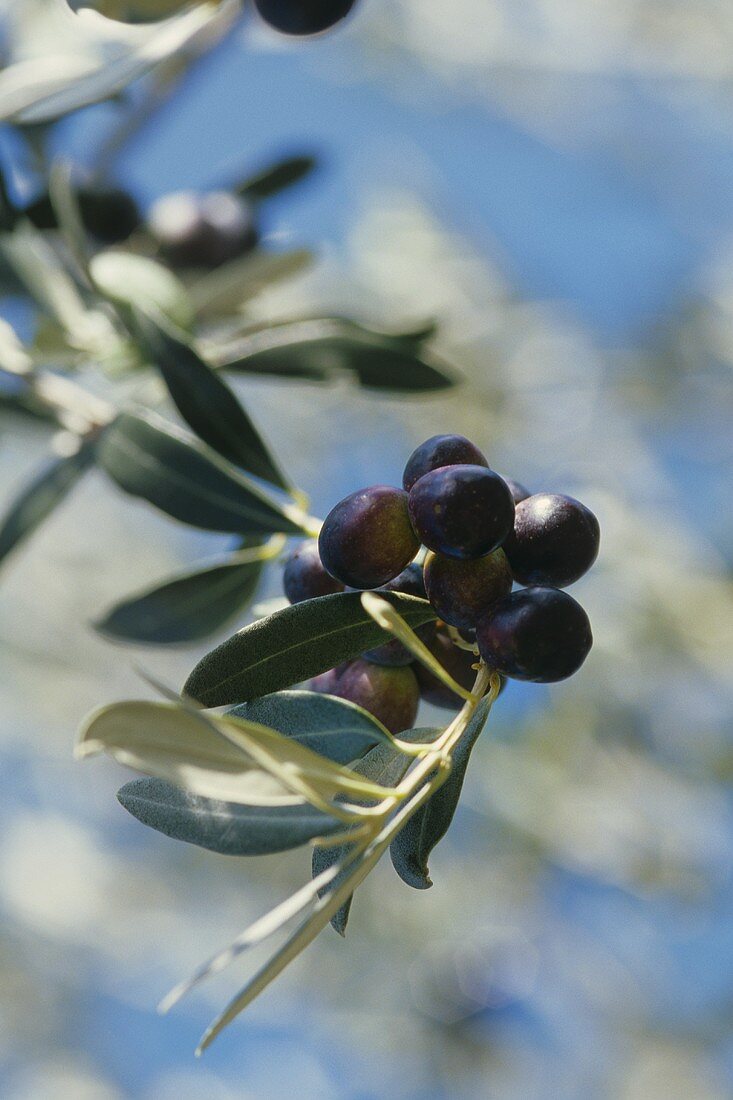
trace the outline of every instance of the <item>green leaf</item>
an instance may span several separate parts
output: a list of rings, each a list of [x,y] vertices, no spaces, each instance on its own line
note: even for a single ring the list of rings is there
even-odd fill
[[[47,49],[39,54],[37,44],[26,35],[22,43],[24,56],[0,71],[0,120],[20,124],[36,124],[52,121],[79,109],[112,97],[168,59],[191,48],[202,34],[222,34],[238,16],[240,9],[235,0],[225,0],[220,5],[199,4],[175,17],[146,27],[135,28],[132,35],[109,30],[106,20],[88,18],[90,13],[75,13],[66,4],[48,5],[42,15]],[[58,47],[53,53],[51,28],[58,31]],[[77,49],[68,48],[73,35]]]
[[[339,593],[306,601],[286,608],[254,623],[233,636],[202,659],[186,681],[184,692],[207,707],[248,701],[307,680],[384,642],[390,636],[378,626],[364,609],[358,593]],[[410,625],[415,627],[434,620],[436,616],[426,600],[390,592],[386,597]]]
[[[62,233],[70,255],[75,261],[79,272],[85,280],[89,280],[89,251],[86,233],[80,208],[78,195],[73,185],[71,165],[67,161],[59,160],[51,165],[49,176],[49,199],[52,215]]]
[[[311,155],[298,155],[287,157],[268,165],[257,173],[230,189],[252,201],[258,201],[271,197],[301,181],[313,172],[317,164],[316,158]]]
[[[66,497],[94,460],[94,447],[90,444],[82,444],[76,454],[53,460],[19,495],[11,504],[0,525],[0,562],[21,542],[30,536]]]
[[[433,849],[448,831],[459,801],[471,752],[486,723],[491,704],[487,696],[479,704],[452,756],[452,770],[447,780],[435,793],[408,821],[392,842],[390,849],[393,865],[404,882],[416,889],[428,889],[432,884],[428,870],[428,860]]]
[[[140,310],[135,310],[133,326],[145,352],[160,371],[173,401],[184,419],[196,434],[227,460],[254,475],[288,491],[289,485],[250,418],[228,385],[206,364],[192,347],[168,328],[162,319],[156,320]]]
[[[124,808],[144,824],[176,840],[181,840],[224,855],[249,856],[277,853],[299,847],[318,837],[325,837],[343,828],[342,824],[328,815],[308,805],[274,807],[241,805],[200,797],[163,780],[152,778],[142,778],[130,782],[121,788],[117,797]]]
[[[142,701],[128,701],[107,706],[93,713],[83,725],[75,751],[79,758],[105,751],[124,764],[205,797],[251,805],[302,805],[305,801],[338,817],[342,816],[334,801],[355,798],[387,798],[393,791],[369,782],[348,768],[332,762],[273,729],[236,717],[207,714],[184,702],[161,703]]]
[[[191,330],[194,320],[194,311],[186,288],[179,278],[167,268],[148,257],[116,250],[107,250],[97,254],[90,260],[90,271],[95,284],[102,294],[119,307],[128,309],[134,306],[148,311],[155,310],[186,332]]]
[[[229,713],[276,730],[306,746],[315,752],[337,763],[348,764],[360,757],[377,742],[392,742],[391,736],[378,720],[356,704],[330,696],[304,690],[293,690],[274,693],[234,708]]]
[[[295,276],[308,269],[314,261],[314,254],[306,249],[298,249],[285,252],[271,252],[260,249],[232,261],[198,278],[188,289],[199,319],[209,321],[222,318],[231,323],[231,315],[238,312],[244,304],[272,285]]]
[[[250,332],[217,357],[216,365],[224,370],[290,377],[302,377],[322,380],[337,372],[349,372],[355,375],[363,387],[394,392],[428,392],[452,387],[457,380],[453,372],[421,349],[422,333],[391,335],[377,332],[345,318],[325,318],[288,322]]]
[[[75,753],[80,759],[104,750],[124,765],[180,786],[204,797],[267,806],[302,805],[306,800],[264,769],[221,732],[213,722],[176,704],[141,701],[126,701],[96,710],[83,724]]]
[[[250,478],[232,468],[207,448],[152,413],[122,413],[105,431],[99,445],[99,462],[110,477],[127,493],[144,499],[175,519],[203,529],[240,534],[304,533],[296,509],[273,502]]]
[[[201,569],[190,570],[115,604],[94,626],[101,633],[117,639],[143,644],[171,644],[188,643],[205,638],[222,627],[253,600],[265,563],[260,556],[245,562],[239,553],[233,560]]]
[[[379,745],[374,748],[361,760],[355,763],[352,770],[383,786],[396,786],[404,777],[413,760],[389,745]],[[347,840],[342,846],[329,848],[316,848],[313,853],[312,873],[313,879],[333,865],[338,864],[348,853],[350,845]],[[440,734],[441,730],[431,729],[411,729],[400,734],[400,739],[411,742],[426,742],[431,741]],[[331,919],[332,927],[344,937],[353,898],[353,894]],[[322,895],[338,888],[349,873],[348,867],[322,891]]]
[[[10,197],[8,189],[4,170],[0,166],[0,232],[11,231],[17,219],[17,212],[15,206]]]

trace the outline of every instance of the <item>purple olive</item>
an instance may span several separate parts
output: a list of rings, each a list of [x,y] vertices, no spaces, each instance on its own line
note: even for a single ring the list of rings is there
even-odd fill
[[[310,684],[311,690],[333,695],[355,703],[371,713],[394,735],[412,727],[416,720],[420,695],[417,679],[412,669],[407,667],[398,668],[380,666],[362,659],[358,659],[342,665],[313,679]]]
[[[403,488],[409,492],[413,485],[428,472],[441,467],[456,465],[474,465],[488,468],[489,464],[482,452],[470,441],[462,435],[437,435],[427,440],[415,449],[408,460],[403,475]]]
[[[307,540],[300,543],[291,553],[286,561],[283,576],[283,584],[284,594],[292,605],[317,597],[344,591],[344,585],[329,575],[323,566],[318,551],[317,540]]]
[[[574,498],[558,494],[543,493],[530,496],[516,506],[514,529],[505,542],[504,548],[517,581],[526,585],[545,585],[557,588],[564,588],[581,578],[595,561],[599,551],[600,531],[598,520],[590,510]]]
[[[530,496],[530,491],[521,483],[512,478],[501,476],[509,488],[513,498],[515,506]]]
[[[255,6],[261,17],[271,26],[282,33],[299,36],[316,34],[329,29],[348,15],[354,6],[356,0],[255,0]]]
[[[353,493],[337,504],[326,517],[319,538],[319,553],[326,570],[335,578],[344,584],[357,589],[369,589],[378,588],[397,577],[414,558],[420,546],[411,525],[407,506],[408,496],[403,490],[383,485],[377,485]]]
[[[424,570],[425,582],[429,600],[441,620],[461,629],[472,629],[496,602],[511,591],[513,580],[511,569],[502,549],[498,549],[479,559],[462,561],[435,554],[428,555]]]
[[[487,616],[477,624],[477,639],[481,656],[490,667],[511,678],[545,683],[563,680],[574,674],[582,665],[592,646],[592,632],[586,611],[567,593],[554,588],[532,587],[511,594],[495,605]]]
[[[409,513],[417,536],[424,545],[443,556],[462,560],[479,558],[490,553],[501,545],[512,529],[514,518],[514,505],[511,493],[505,482],[493,471],[479,465],[455,465],[432,470],[419,479],[412,487],[409,497]]]

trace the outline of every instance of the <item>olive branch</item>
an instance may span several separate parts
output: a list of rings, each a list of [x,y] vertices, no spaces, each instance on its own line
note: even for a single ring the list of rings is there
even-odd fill
[[[168,703],[119,703],[92,715],[81,732],[76,754],[82,757],[104,750],[126,764],[154,776],[184,785],[191,794],[204,798],[226,798],[247,804],[262,803],[280,807],[307,804],[340,823],[342,827],[311,838],[317,850],[339,850],[337,859],[284,902],[248,927],[231,945],[214,956],[161,1002],[160,1010],[166,1012],[201,981],[225,968],[243,953],[300,917],[297,927],[259,972],[249,981],[203,1035],[198,1054],[284,970],[338,914],[408,822],[424,808],[451,776],[456,749],[467,736],[472,744],[484,726],[500,688],[500,678],[479,661],[475,682],[456,717],[429,741],[407,741],[380,730],[380,739],[395,757],[404,759],[404,777],[387,788],[364,778],[352,768],[335,764],[271,728],[229,715],[222,718],[205,711],[187,696],[177,697],[157,685],[168,697]],[[427,650],[392,602],[373,593],[362,593],[356,601],[375,627],[398,638],[452,689],[460,687]],[[401,597],[408,605],[425,603],[410,597]]]

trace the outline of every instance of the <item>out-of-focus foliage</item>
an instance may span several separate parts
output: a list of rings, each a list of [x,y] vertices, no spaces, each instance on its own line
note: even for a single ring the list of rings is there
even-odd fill
[[[87,634],[82,621],[119,596],[122,558],[126,589],[146,584],[209,546],[209,537],[165,529],[142,513],[135,528],[96,477],[87,479],[1,586],[4,749],[0,894],[3,916],[0,1052],[10,1100],[42,1095],[103,1098],[268,1095],[340,1098],[347,1096],[531,1098],[609,1096],[630,1100],[722,1100],[731,1092],[731,969],[728,949],[731,901],[731,524],[730,248],[713,223],[705,253],[656,308],[653,329],[610,343],[570,306],[533,290],[539,255],[517,261],[507,241],[495,260],[420,194],[367,179],[355,198],[356,212],[348,244],[299,284],[270,290],[255,303],[254,316],[303,316],[328,306],[401,324],[406,316],[441,316],[439,347],[468,377],[464,390],[430,405],[395,407],[349,389],[255,388],[251,406],[266,429],[289,417],[277,454],[321,504],[340,487],[380,477],[397,450],[449,425],[484,442],[498,468],[515,470],[531,487],[571,486],[600,513],[606,535],[602,561],[582,592],[594,619],[596,650],[581,676],[561,690],[510,689],[496,708],[492,734],[478,744],[452,831],[433,856],[435,887],[422,895],[366,886],[351,920],[348,963],[338,937],[323,938],[286,981],[253,1008],[248,1023],[201,1068],[187,1064],[194,1017],[158,1021],[149,1006],[201,954],[201,929],[221,943],[291,889],[304,870],[303,857],[247,865],[246,885],[237,866],[125,824],[112,801],[120,776],[68,764],[68,746],[81,709],[140,690],[133,671]],[[525,30],[508,39],[508,5],[457,3],[466,16],[446,26],[446,4],[370,0],[346,48],[352,79],[374,73],[392,89],[404,86],[404,54],[448,58],[426,69],[425,86],[442,100],[448,78],[457,98],[498,109],[545,143],[530,171],[564,163],[568,188],[600,148],[608,190],[593,209],[600,221],[620,192],[633,209],[662,209],[656,231],[698,232],[687,197],[719,194],[730,130],[728,6],[721,4],[547,4],[523,8]],[[30,473],[42,440],[34,421],[4,423],[0,459],[8,498],[20,465]],[[700,165],[659,120],[658,105],[718,141],[723,156]],[[573,220],[554,253],[564,262],[581,253],[590,277],[604,282],[602,266]],[[486,51],[488,18],[502,30],[500,64],[467,70],[460,53]],[[191,659],[156,655],[160,675],[176,681]],[[642,284],[603,285],[631,311]],[[640,217],[623,244],[637,263],[647,223]],[[497,158],[477,113],[466,130],[483,134],[486,173]],[[399,33],[397,63],[380,47]],[[369,973],[354,1010],[354,974]],[[548,65],[521,65],[542,54]]]

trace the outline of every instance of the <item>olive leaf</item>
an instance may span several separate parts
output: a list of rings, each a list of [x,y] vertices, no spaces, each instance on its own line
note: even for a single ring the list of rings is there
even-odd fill
[[[143,644],[166,644],[189,643],[207,637],[226,624],[254,598],[265,564],[259,551],[245,551],[237,554],[230,560],[184,572],[119,602],[94,624],[96,630],[112,638]]]
[[[352,766],[354,771],[383,786],[396,786],[404,777],[412,761],[406,756],[390,745],[378,745]],[[318,848],[314,850],[312,862],[312,874],[315,879],[330,867],[341,862],[349,852],[351,846],[347,839],[340,847]],[[331,918],[331,925],[340,935],[344,936],[350,913],[353,894]],[[409,742],[428,742],[436,738],[442,731],[435,729],[411,729],[400,734],[400,739]],[[348,868],[339,874],[329,886],[320,892],[322,894],[339,886],[348,873]]]
[[[199,277],[188,289],[199,319],[209,321],[224,317],[231,323],[230,314],[239,310],[251,299],[257,296],[264,289],[272,285],[295,276],[308,269],[314,263],[314,254],[308,249],[301,248],[283,252],[274,252],[258,250],[236,259]]]
[[[77,194],[72,181],[72,168],[68,162],[59,160],[52,165],[49,176],[49,199],[51,210],[63,232],[66,243],[80,273],[89,281],[89,253],[87,237]]]
[[[358,593],[339,593],[309,600],[283,609],[246,627],[205,656],[192,671],[184,687],[184,693],[208,707],[248,701],[307,680],[382,643],[389,635],[378,626],[364,609]],[[412,596],[389,592],[385,597],[399,612],[410,626],[419,626],[434,620],[436,616],[428,602]]]
[[[129,310],[133,306],[150,311],[154,310],[185,332],[191,331],[194,320],[194,310],[187,289],[180,279],[166,267],[149,257],[118,250],[105,250],[91,257],[89,267],[91,276],[97,289],[118,308]]]
[[[149,28],[125,28],[118,24],[109,27],[91,12],[74,12],[65,4],[48,5],[44,18],[57,20],[59,45],[57,53],[33,56],[33,42],[24,42],[24,56],[0,72],[0,120],[24,124],[48,122],[78,109],[104,100],[116,94],[160,63],[190,47],[201,34],[222,33],[239,16],[238,0],[224,0],[220,5],[201,4],[162,23],[151,24]]]
[[[276,730],[286,736],[293,738],[313,751],[337,763],[347,764],[362,756],[378,742],[392,744],[392,737],[382,724],[370,713],[352,702],[331,696],[304,690],[289,690],[268,695],[232,709],[229,713]]]
[[[11,199],[7,185],[6,176],[4,171],[0,165],[0,232],[5,232],[12,229],[17,219],[17,211],[15,205]]]
[[[331,762],[276,731],[237,717],[205,714],[183,703],[132,701],[110,705],[93,713],[82,727],[76,750],[78,758],[106,750],[121,763],[206,797],[251,805],[301,805],[305,800],[321,809],[332,809],[330,802],[337,797],[386,797],[392,792],[360,778],[349,769]]]
[[[356,376],[363,387],[393,392],[435,391],[451,387],[457,382],[454,372],[422,349],[422,335],[418,333],[392,335],[378,332],[346,318],[332,317],[285,322],[251,331],[216,355],[216,365],[224,370],[288,377],[303,377],[322,380],[338,372],[348,372]],[[423,330],[427,336],[433,332],[431,328]]]
[[[317,160],[313,155],[291,155],[267,165],[257,173],[248,177],[244,181],[229,188],[251,201],[258,201],[269,198],[294,185],[309,176],[317,166]]]
[[[94,446],[89,443],[82,443],[76,453],[52,460],[29,485],[25,487],[11,504],[0,524],[0,562],[23,540],[29,537],[67,496],[94,460]]]
[[[142,823],[168,836],[224,855],[247,856],[277,853],[302,846],[317,837],[325,837],[342,829],[342,823],[311,806],[247,806],[201,797],[163,780],[154,778],[142,778],[126,783],[116,795],[123,807]]]
[[[393,865],[404,882],[416,889],[428,889],[432,884],[428,871],[428,860],[433,849],[448,831],[459,801],[471,752],[486,723],[493,699],[485,697],[478,705],[462,737],[453,752],[451,771],[448,778],[429,799],[408,821],[392,842],[390,848]]]
[[[202,359],[181,333],[176,334],[160,315],[157,319],[133,307],[134,330],[144,352],[161,373],[173,401],[184,419],[196,434],[223,457],[246,471],[288,491],[289,483],[280,470],[248,414],[230,388]]]
[[[262,769],[218,731],[185,709],[170,703],[128,701],[107,706],[93,713],[82,726],[76,750],[78,759],[104,750],[127,766],[173,783],[203,797],[262,806],[304,805],[305,801],[302,796]]]
[[[101,333],[114,337],[114,327],[100,311],[88,309],[74,281],[68,274],[55,251],[42,233],[26,221],[19,221],[12,233],[0,236],[0,252],[38,306],[68,334],[75,346],[85,346],[93,341],[98,343]]]
[[[232,468],[209,449],[159,417],[149,412],[122,413],[106,429],[100,441],[98,455],[100,464],[109,476],[127,493],[143,498],[173,518],[203,529],[242,534],[304,533],[297,510],[272,500],[248,477]]]
[[[415,811],[415,803],[421,801],[421,791],[399,810],[393,819],[387,822],[366,848],[351,852],[285,901],[249,927],[227,948],[219,953],[185,982],[180,984],[161,1004],[161,1011],[166,1011],[200,981],[221,970],[241,954],[278,931],[289,921],[298,916],[303,917],[293,931],[269,959],[231,1000],[205,1031],[195,1054],[201,1055],[225,1028],[261,994],[293,960],[301,954],[339,910],[377,863],[404,821]],[[336,882],[348,865],[349,874]],[[313,898],[317,895],[317,902],[312,906]]]

